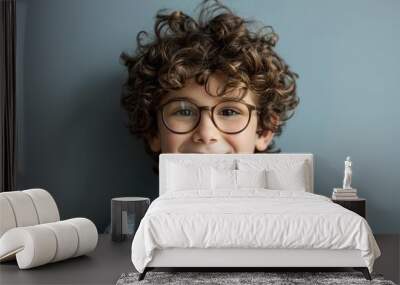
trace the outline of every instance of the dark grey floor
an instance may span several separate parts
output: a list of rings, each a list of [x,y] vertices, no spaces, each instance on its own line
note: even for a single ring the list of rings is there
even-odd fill
[[[0,264],[0,285],[13,284],[115,284],[121,274],[125,272],[130,272],[135,271],[130,259],[130,241],[118,243],[112,242],[109,235],[100,235],[97,249],[89,255],[76,258],[27,270],[19,270],[15,261],[6,263]],[[400,279],[400,235],[376,235],[376,239],[382,252],[382,256],[376,262],[374,268],[374,272],[384,274],[385,279],[391,280],[398,284]]]
[[[379,234],[374,236],[375,237],[381,251],[381,256],[376,261],[374,265],[374,272],[380,273],[384,275],[385,279],[391,280],[397,284],[400,284],[400,234],[385,234]]]

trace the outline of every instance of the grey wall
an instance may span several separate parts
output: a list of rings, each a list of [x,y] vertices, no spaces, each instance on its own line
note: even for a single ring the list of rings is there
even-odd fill
[[[125,71],[118,61],[121,51],[131,52],[135,46],[135,36],[141,29],[152,30],[155,12],[162,8],[175,8],[191,14],[198,1],[68,0],[17,0],[18,40],[17,44],[18,114],[19,141],[18,150],[18,185],[20,189],[42,187],[51,192],[59,205],[62,218],[85,216],[95,221],[100,231],[109,223],[109,198],[123,195],[156,197],[158,189],[158,177],[151,172],[151,161],[144,152],[142,144],[129,134],[123,125],[124,114],[119,105],[121,83],[125,80]],[[333,187],[340,187],[343,177],[343,161],[348,154],[353,158],[353,186],[358,188],[360,196],[367,198],[367,215],[372,229],[378,233],[400,233],[400,191],[398,186],[400,153],[397,143],[400,139],[398,109],[400,102],[398,91],[400,56],[400,2],[395,0],[377,1],[356,0],[324,1],[315,0],[293,1],[226,1],[239,15],[256,19],[273,26],[281,38],[276,49],[300,76],[298,84],[301,103],[296,114],[288,124],[278,143],[284,152],[310,152],[316,154],[315,192],[329,196]]]

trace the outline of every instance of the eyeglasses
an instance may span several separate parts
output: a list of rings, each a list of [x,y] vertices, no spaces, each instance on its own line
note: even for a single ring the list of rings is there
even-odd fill
[[[228,134],[236,134],[242,132],[249,124],[251,117],[252,111],[256,110],[258,113],[258,109],[254,106],[240,101],[230,100],[224,100],[211,107],[205,106],[200,107],[186,99],[173,99],[163,104],[158,108],[161,112],[162,116],[162,120],[166,128],[172,132],[178,134],[185,134],[190,132],[197,128],[201,120],[201,115],[203,110],[211,111],[211,119],[216,128],[222,132]]]

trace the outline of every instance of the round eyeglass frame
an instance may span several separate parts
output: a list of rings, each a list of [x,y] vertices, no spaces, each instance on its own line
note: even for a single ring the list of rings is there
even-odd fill
[[[252,116],[252,111],[256,110],[258,115],[260,113],[259,109],[255,106],[244,102],[239,100],[224,100],[218,103],[211,107],[209,106],[198,106],[190,100],[186,99],[172,99],[162,104],[157,108],[161,113],[162,122],[167,129],[173,133],[178,134],[186,134],[191,132],[197,128],[201,120],[203,110],[211,111],[211,119],[215,127],[220,131],[226,134],[237,134],[245,130],[248,126],[250,122]],[[189,131],[179,132],[175,131],[168,126],[164,118],[163,110],[166,105],[172,102],[176,102],[177,101],[188,102],[194,105],[198,109],[200,114],[196,123]],[[222,130],[216,123],[214,119],[214,110],[218,105],[227,102],[238,102],[244,105],[248,108],[249,113],[247,122],[245,126],[241,130],[234,132],[227,132]]]

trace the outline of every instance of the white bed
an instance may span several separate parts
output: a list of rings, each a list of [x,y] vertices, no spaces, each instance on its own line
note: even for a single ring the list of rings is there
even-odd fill
[[[368,280],[372,271],[374,260],[381,254],[366,220],[320,195],[313,194],[313,154],[231,154],[227,155],[211,154],[161,154],[159,168],[160,178],[160,197],[154,200],[142,221],[132,243],[132,262],[143,278],[146,271],[156,267],[253,267],[353,267],[361,270]],[[235,174],[235,186],[230,185],[229,174]],[[259,178],[265,178],[269,185],[262,186]],[[210,176],[208,170],[213,169]]]

